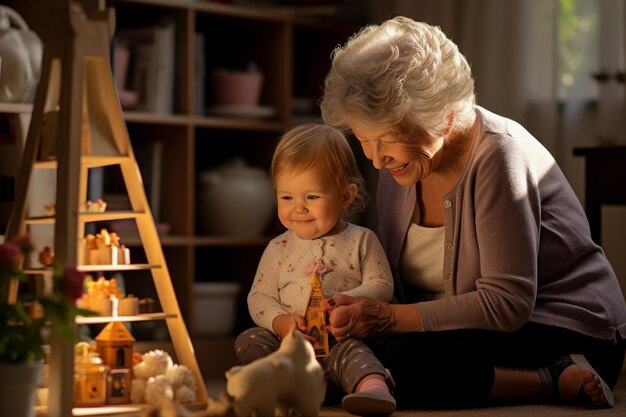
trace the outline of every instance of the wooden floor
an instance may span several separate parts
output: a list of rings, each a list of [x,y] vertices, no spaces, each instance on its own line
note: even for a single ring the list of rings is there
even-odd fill
[[[422,417],[426,416],[455,417],[554,417],[562,416],[577,417],[597,416],[602,417],[626,417],[626,369],[613,392],[617,403],[613,409],[597,409],[579,406],[561,405],[524,405],[489,407],[477,409],[449,410],[433,410],[429,409],[409,410],[399,410],[394,413],[393,417]],[[221,393],[225,391],[225,380],[224,371],[230,367],[235,361],[233,345],[234,338],[226,337],[194,341],[195,352],[202,372],[206,379],[206,387],[210,397],[218,398]],[[352,416],[338,407],[324,407],[320,413],[320,417],[348,417]],[[154,348],[155,346],[143,346]]]
[[[615,407],[611,409],[597,409],[588,407],[554,404],[556,405],[530,405],[498,406],[472,409],[454,410],[434,410],[430,409],[408,410],[397,410],[392,417],[422,417],[426,416],[453,417],[557,417],[561,416],[574,417],[626,417],[626,372],[620,379],[614,393],[616,401]],[[339,406],[335,407],[323,407],[319,417],[352,417]],[[216,398],[224,389],[224,382],[220,380],[209,380],[206,385],[211,397]]]

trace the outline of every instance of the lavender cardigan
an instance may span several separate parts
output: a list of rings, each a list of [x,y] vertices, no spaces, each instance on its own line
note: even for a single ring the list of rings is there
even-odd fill
[[[474,328],[514,332],[528,321],[566,328],[601,339],[614,340],[618,335],[626,339],[626,305],[615,274],[602,249],[592,241],[587,219],[578,199],[551,155],[533,136],[517,123],[477,107],[477,119],[481,126],[472,146],[467,164],[455,187],[443,197],[445,230],[443,278],[446,298],[420,303],[419,308],[426,331]],[[379,236],[390,262],[395,282],[395,298],[400,302],[407,302],[403,282],[399,275],[399,258],[416,200],[415,187],[399,186],[386,170],[380,170],[377,198]]]

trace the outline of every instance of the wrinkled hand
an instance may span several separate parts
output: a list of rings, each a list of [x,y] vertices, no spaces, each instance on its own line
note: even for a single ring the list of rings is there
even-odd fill
[[[325,312],[328,312],[329,320],[328,329],[338,341],[342,341],[350,337],[365,338],[371,336],[387,333],[392,329],[394,320],[390,304],[366,297],[353,297],[343,294],[338,294],[325,300],[322,307]]]
[[[272,327],[275,333],[282,339],[291,332],[292,327],[296,327],[303,335],[305,339],[311,343],[315,342],[315,338],[311,336],[306,334],[306,321],[303,315],[299,314],[288,314],[284,313],[286,314],[281,314],[275,317],[272,323]]]

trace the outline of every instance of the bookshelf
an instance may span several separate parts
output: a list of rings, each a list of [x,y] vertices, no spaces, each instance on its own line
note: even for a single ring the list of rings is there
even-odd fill
[[[142,110],[125,110],[123,115],[133,147],[137,149],[159,141],[163,158],[160,186],[161,196],[157,223],[167,224],[166,232],[159,235],[180,307],[188,328],[193,328],[192,306],[194,282],[230,281],[240,283],[242,288],[237,301],[236,332],[250,325],[245,298],[255,272],[257,263],[267,242],[281,230],[277,220],[269,225],[262,236],[251,237],[206,235],[199,232],[198,219],[204,214],[198,205],[199,173],[239,155],[251,166],[268,169],[274,142],[289,126],[304,120],[316,120],[319,114],[316,104],[321,94],[323,81],[330,64],[330,53],[337,44],[345,41],[356,28],[357,24],[327,13],[329,8],[288,8],[252,6],[206,1],[164,0],[106,0],[106,6],[116,9],[116,30],[154,25],[164,21],[171,22],[175,27],[174,76],[171,114]],[[236,68],[252,60],[265,75],[259,105],[273,108],[271,117],[226,116],[206,113],[212,103],[212,93],[208,75],[218,67]],[[18,10],[36,32],[45,23],[36,11],[25,9],[19,0],[8,0],[8,5]],[[204,92],[197,91],[198,79],[196,72],[199,49],[205,66]],[[138,239],[127,238],[125,244],[139,244]],[[201,37],[205,48],[199,48],[198,41]],[[206,102],[198,103],[203,95]],[[119,176],[107,174],[105,178]]]

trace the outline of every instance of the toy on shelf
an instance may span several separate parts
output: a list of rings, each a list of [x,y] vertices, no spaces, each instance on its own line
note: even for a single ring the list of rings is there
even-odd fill
[[[92,349],[88,343],[84,342],[79,342],[75,347],[74,378],[74,405],[80,407],[86,407],[103,406],[106,402],[106,393],[107,379],[110,368],[108,365],[104,364],[98,353]]]
[[[118,316],[128,316],[137,315],[139,312],[139,299],[132,294],[130,294],[125,297],[119,300],[118,301]]]
[[[54,253],[49,246],[45,246],[43,250],[39,253],[38,258],[39,261],[43,266],[48,267],[52,266],[54,263],[55,258],[54,257]]]
[[[124,324],[120,322],[110,322],[95,338],[97,345],[98,352],[102,358],[104,363],[110,367],[109,374],[107,378],[107,404],[126,404],[131,402],[131,389],[133,358],[133,348],[135,340]]]
[[[88,200],[80,205],[79,211],[83,213],[103,213],[106,211],[107,203],[103,199],[99,198],[94,201]],[[56,216],[56,207],[53,202],[49,202],[44,205],[44,214],[47,216]]]
[[[150,298],[143,298],[139,300],[139,313],[142,314],[152,313],[155,312],[156,308],[156,303],[154,299]]]
[[[174,364],[172,359],[167,352],[158,349],[147,352],[139,357],[135,356],[136,363],[133,367],[133,375],[131,398],[133,403],[147,403],[156,406],[160,406],[168,390],[172,391],[174,402],[181,404],[196,402],[196,394],[197,384],[189,368],[183,365]]]
[[[123,298],[123,291],[118,285],[115,277],[108,280],[101,275],[95,282],[89,274],[84,281],[84,285],[85,291],[81,297],[76,301],[77,306],[97,312],[100,316],[113,316],[113,298],[118,300]]]
[[[44,205],[44,212],[46,216],[54,216],[56,213],[56,208],[54,203],[50,202],[49,202]]]
[[[130,249],[120,243],[120,239],[116,232],[109,233],[107,229],[103,228],[97,235],[88,234],[85,239],[84,252],[85,250],[84,263],[87,265],[126,265],[130,264]]]
[[[81,204],[80,211],[86,213],[103,213],[106,211],[107,203],[102,199],[99,198],[94,201],[88,200],[85,203]]]

